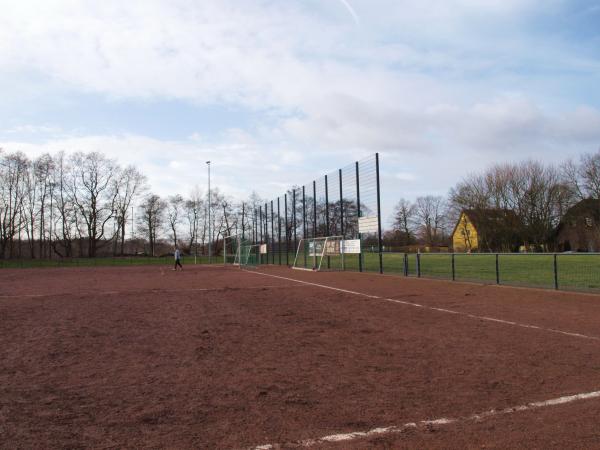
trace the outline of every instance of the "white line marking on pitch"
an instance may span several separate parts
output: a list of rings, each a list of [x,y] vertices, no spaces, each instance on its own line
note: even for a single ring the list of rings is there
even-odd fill
[[[440,418],[432,420],[424,420],[417,422],[410,422],[400,426],[379,427],[366,431],[361,431],[329,435],[314,439],[308,439],[296,443],[302,446],[308,447],[327,442],[341,442],[370,437],[376,435],[400,433],[408,429],[423,427],[434,425],[440,426],[452,424],[459,422],[479,421],[496,416],[506,415],[521,412],[534,410],[542,408],[570,403],[577,401],[600,398],[600,391],[592,391],[594,392],[583,393],[567,396],[560,397],[544,401],[533,402],[503,409],[493,409],[468,416],[456,418]],[[254,447],[254,450],[269,450],[280,446],[280,444],[266,444]]]
[[[311,282],[255,271],[253,273],[276,278],[319,287],[332,290],[379,300],[415,307],[451,314],[458,315],[474,319],[492,322],[524,328],[544,331],[562,335],[596,341],[600,341],[600,337],[592,336],[550,328],[546,328],[534,325],[521,323],[485,316],[480,316],[464,312],[429,306],[411,302],[396,299],[392,299],[339,288]]]

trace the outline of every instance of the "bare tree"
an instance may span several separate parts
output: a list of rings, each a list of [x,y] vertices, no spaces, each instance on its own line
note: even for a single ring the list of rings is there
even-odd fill
[[[188,250],[191,252],[192,247],[197,244],[199,234],[199,230],[205,211],[204,201],[200,190],[198,186],[195,186],[191,193],[189,198],[184,202],[183,207],[184,213],[188,224],[189,240]],[[201,244],[204,244],[203,239]]]
[[[129,217],[130,208],[137,197],[143,194],[147,187],[147,181],[146,176],[133,166],[129,166],[119,171],[118,175],[114,180],[116,193],[115,200],[115,208],[117,219],[117,230],[118,228],[117,238],[120,238],[120,254],[123,255],[124,251],[126,224]]]
[[[27,193],[27,172],[29,161],[25,155],[19,152],[8,154],[3,154],[0,150],[0,258],[4,258],[8,250],[8,257],[14,256],[14,242],[15,236],[19,236],[23,226],[23,208]]]
[[[78,217],[81,221],[80,225],[84,226],[88,243],[87,255],[95,258],[98,247],[102,245],[102,240],[105,234],[107,222],[113,217],[116,197],[117,192],[113,180],[118,168],[114,161],[97,152],[87,154],[75,153],[71,158],[71,176],[69,184],[69,192],[76,208],[78,213]]]
[[[171,237],[173,241],[175,248],[178,244],[177,233],[177,229],[181,221],[181,217],[183,213],[184,201],[183,197],[178,194],[168,198],[167,205],[167,218],[171,233]]]
[[[591,198],[600,199],[600,149],[599,152],[583,154],[580,158],[579,165],[571,160],[566,161],[561,167],[561,173],[564,184],[569,187],[573,195],[578,201],[587,198]]]
[[[416,206],[409,201],[403,198],[401,198],[395,206],[394,215],[394,220],[393,224],[394,230],[403,234],[404,240],[403,245],[410,245],[412,234],[412,224],[415,217],[416,210]]]
[[[57,220],[61,227],[54,227],[54,241],[60,241],[64,254],[61,254],[56,245],[53,250],[62,256],[69,257],[73,256],[72,244],[75,237],[75,216],[76,212],[72,198],[68,193],[69,177],[70,170],[65,152],[61,152],[54,157],[55,177],[55,186],[53,190],[54,206],[58,215]]]
[[[30,258],[34,259],[36,257],[35,252],[35,239],[39,211],[37,207],[37,200],[39,188],[37,181],[35,170],[35,166],[32,164],[28,164],[28,167],[26,181],[26,199],[24,207],[26,219],[25,220],[25,231],[27,236],[29,248]]]
[[[53,189],[54,171],[54,163],[52,157],[48,154],[44,154],[34,161],[33,166],[35,179],[35,183],[39,192],[38,198],[39,222],[39,254],[41,258],[49,256],[50,249],[46,247],[45,243],[51,239],[46,239],[52,227],[48,227],[50,213],[49,208],[51,200],[51,194]]]
[[[140,212],[139,225],[141,233],[147,237],[149,245],[149,253],[151,256],[155,256],[156,243],[157,242],[158,234],[164,222],[165,210],[167,206],[165,201],[155,194],[148,194],[140,206]]]
[[[414,222],[421,239],[428,245],[439,245],[444,238],[445,200],[440,196],[425,196],[417,198],[415,205]]]

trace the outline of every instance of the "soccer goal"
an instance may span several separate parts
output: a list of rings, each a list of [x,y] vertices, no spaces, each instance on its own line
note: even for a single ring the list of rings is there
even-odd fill
[[[308,238],[304,238],[300,240],[292,268],[300,270],[314,270],[318,271],[327,270],[344,270],[344,261],[343,236],[328,236],[330,237]]]
[[[223,242],[223,262],[225,265],[230,264],[236,265],[240,265],[241,257],[241,246],[242,248],[241,235],[233,235],[224,237]]]
[[[241,247],[241,251],[240,266],[250,266],[252,267],[260,265],[260,244],[250,244],[246,245],[242,244]]]

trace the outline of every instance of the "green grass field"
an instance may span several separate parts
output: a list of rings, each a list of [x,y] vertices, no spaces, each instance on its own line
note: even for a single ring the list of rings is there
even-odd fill
[[[555,288],[554,265],[554,254],[499,254],[498,259],[499,284]],[[578,290],[600,290],[600,254],[558,254],[557,259],[557,279],[559,289]],[[495,284],[497,280],[496,273],[496,254],[454,254],[454,279],[458,281],[471,281]],[[420,254],[420,276],[424,278],[453,279],[452,254]],[[404,253],[383,253],[383,273],[404,275],[405,271]],[[379,258],[377,253],[362,253],[362,270],[369,272],[379,272]],[[344,266],[346,270],[359,270],[359,255],[345,255]],[[408,275],[414,277],[419,275],[417,268],[417,254],[409,254],[407,258],[408,264]],[[339,257],[329,257],[329,267],[334,270],[338,270],[343,266]],[[312,267],[312,260],[308,258],[306,268]],[[327,266],[327,260],[323,260],[323,269]]]
[[[499,254],[498,259],[499,284],[531,286],[553,288],[555,283],[554,272],[554,255],[532,254]],[[557,281],[560,289],[576,289],[589,290],[600,289],[600,255],[594,254],[558,254],[557,259]],[[456,280],[496,283],[496,254],[456,254],[454,258],[454,272]],[[452,254],[422,254],[420,257],[421,277],[452,279]],[[384,273],[404,273],[404,254],[383,253]],[[408,257],[408,273],[412,276],[417,276],[417,256],[411,253]],[[377,254],[365,254],[364,259],[368,267],[373,267],[378,271]]]

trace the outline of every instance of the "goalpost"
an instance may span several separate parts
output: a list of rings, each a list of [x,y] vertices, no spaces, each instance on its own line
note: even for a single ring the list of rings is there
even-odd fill
[[[307,238],[302,238],[299,243],[292,268],[299,270],[313,270],[317,271],[330,270],[344,270],[345,265],[344,256],[344,238],[341,236],[327,236],[329,237]]]
[[[249,241],[244,240],[241,235],[237,234],[236,235],[226,236],[224,239],[223,256],[223,263],[227,266],[229,264],[239,266],[256,266],[260,264],[261,244],[250,244]]]
[[[223,262],[226,266],[228,264],[239,265],[241,260],[241,235],[237,234],[224,237],[223,242]]]

